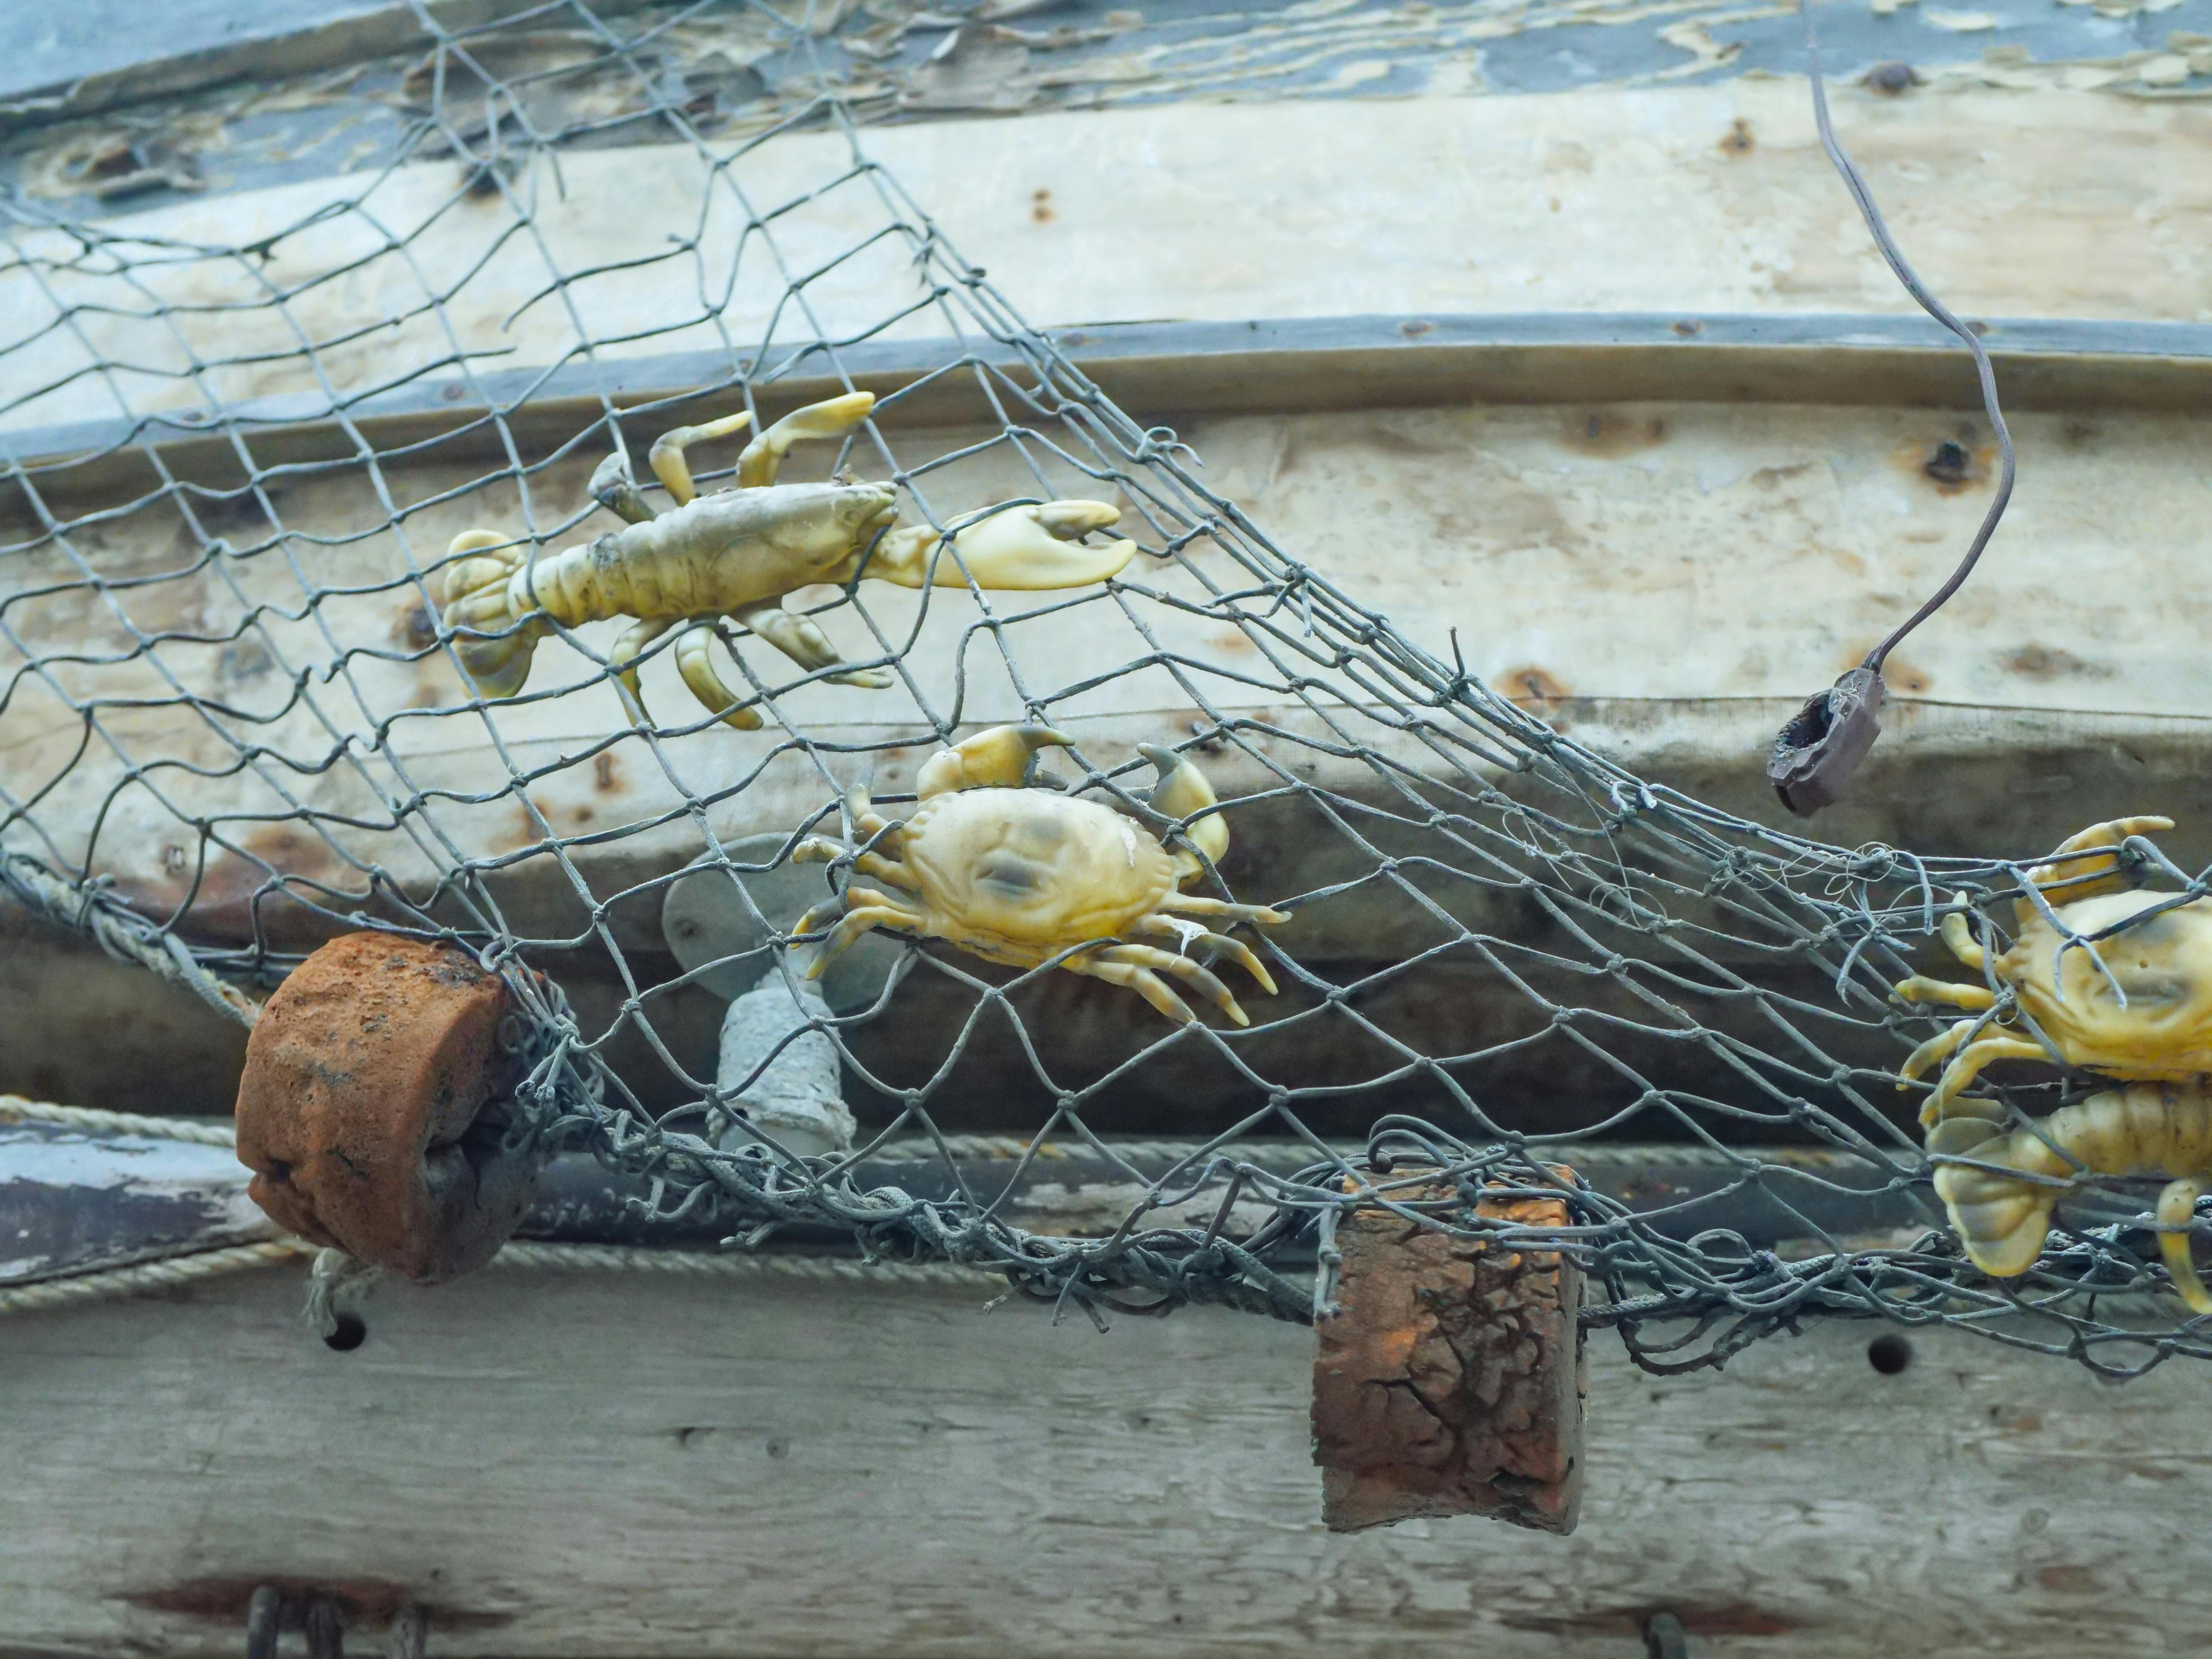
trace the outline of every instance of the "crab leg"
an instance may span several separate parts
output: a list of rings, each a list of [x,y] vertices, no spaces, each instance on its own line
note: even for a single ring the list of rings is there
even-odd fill
[[[650,717],[642,701],[638,666],[638,661],[646,647],[676,625],[677,619],[645,619],[636,621],[617,639],[609,659],[620,684],[626,691],[640,721],[650,724]]]
[[[867,418],[876,403],[872,392],[853,392],[802,408],[773,424],[748,444],[738,459],[738,483],[744,489],[774,484],[784,456],[794,443],[808,440],[841,437]]]
[[[1184,948],[1194,944],[1210,946],[1239,963],[1270,995],[1276,992],[1277,987],[1261,960],[1239,939],[1187,923],[1179,923],[1164,916],[1146,915],[1133,925],[1133,931],[1152,935],[1164,935],[1176,938]]]
[[[1227,916],[1235,921],[1274,924],[1290,921],[1290,914],[1263,906],[1237,903],[1179,892],[1170,892],[1158,902],[1158,909],[1187,914]]]
[[[693,501],[697,494],[684,452],[688,445],[732,434],[748,427],[752,418],[749,410],[698,425],[677,428],[661,434],[651,446],[647,464],[679,507]],[[614,510],[623,512],[623,508],[608,501]]]
[[[853,855],[851,848],[840,842],[811,836],[800,843],[791,855],[794,863],[829,863],[852,856],[854,869],[903,887],[909,884],[910,872],[899,861],[872,850]]]
[[[2194,1179],[2179,1179],[2170,1183],[2161,1194],[2156,1211],[2161,1250],[2175,1289],[2190,1310],[2199,1314],[2212,1313],[2212,1298],[2195,1266],[2191,1246],[2191,1230],[2194,1218],[2196,1200],[2208,1190],[2203,1182]]]
[[[872,840],[888,830],[891,832],[882,843],[889,853],[896,854],[903,844],[906,827],[904,821],[886,819],[873,811],[872,799],[866,783],[860,783],[848,791],[845,799],[847,811],[859,836],[864,840]]]
[[[2050,1057],[2039,1043],[2014,1037],[1993,1036],[1978,1039],[1960,1048],[1945,1069],[1938,1085],[1923,1103],[1919,1116],[1923,1127],[1932,1124],[1942,1116],[1946,1106],[1976,1079],[1983,1067],[1996,1060],[2008,1059],[2045,1060]]]
[[[674,651],[678,672],[700,703],[726,723],[739,730],[758,730],[763,720],[754,708],[739,706],[741,700],[725,685],[708,653],[715,635],[712,623],[697,623],[689,627],[680,637]]]
[[[779,597],[737,609],[730,616],[805,668],[812,671],[836,666],[842,659],[825,634],[811,619],[785,610]],[[824,677],[829,682],[876,690],[887,689],[896,683],[890,672],[878,669],[852,669]]]
[[[1167,984],[1146,969],[1133,964],[1106,961],[1095,957],[1077,957],[1060,965],[1069,969],[1136,991],[1158,1012],[1178,1024],[1194,1023],[1195,1016]]]
[[[1971,934],[1967,915],[1962,908],[1945,916],[1941,925],[1941,935],[1948,949],[1963,965],[1976,970],[1985,969],[1986,953],[1984,948]],[[1968,901],[1964,892],[1954,895],[1954,902],[1963,908]]]
[[[1917,975],[1893,986],[1893,994],[1905,1003],[1934,1003],[1979,1011],[1993,1006],[1997,998],[1986,987],[1938,981]]]
[[[1249,1025],[1250,1021],[1227,988],[1217,976],[1195,961],[1149,945],[1121,944],[1097,951],[1097,961],[1127,964],[1168,974],[1188,982],[1219,1007],[1238,1026]]]
[[[795,933],[810,933],[842,910],[842,917],[818,951],[805,974],[809,980],[819,978],[830,961],[850,947],[861,934],[878,926],[918,933],[926,931],[926,919],[878,890],[854,886],[834,898],[811,908],[793,927]]]

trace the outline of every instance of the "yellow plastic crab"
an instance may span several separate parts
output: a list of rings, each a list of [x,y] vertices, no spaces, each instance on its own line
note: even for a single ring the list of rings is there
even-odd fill
[[[2111,1077],[2131,1086],[2100,1093],[2009,1132],[2002,1103],[1960,1097],[1984,1066],[1998,1060],[2049,1060],[2049,1051],[2005,1022],[1961,1021],[1916,1050],[1900,1070],[1909,1081],[1942,1060],[1944,1071],[1921,1111],[1930,1152],[1993,1167],[1946,1163],[1936,1170],[1936,1188],[1976,1266],[2000,1278],[2024,1273],[2039,1258],[2055,1205],[2081,1174],[2174,1176],[2157,1206],[2162,1249],[2178,1291],[2194,1310],[2212,1313],[2212,1300],[2191,1261],[2187,1228],[2212,1169],[2212,906],[2199,899],[2175,905],[2173,894],[2129,890],[2116,850],[2130,837],[2172,829],[2170,818],[2143,817],[2100,823],[2073,836],[2027,878],[2073,936],[2090,937],[2161,906],[2170,907],[2093,945],[2071,945],[2031,899],[2016,901],[2017,940],[1994,959],[1970,934],[1963,910],[1945,918],[1942,936],[1955,957],[2004,984],[2069,1066]],[[1912,977],[1893,988],[1901,1000],[1987,1012],[1998,1003],[1990,987]]]
[[[534,646],[557,623],[568,628],[623,615],[637,619],[613,646],[611,660],[642,717],[636,659],[656,638],[684,624],[674,652],[679,674],[703,707],[738,729],[759,729],[761,714],[727,688],[708,654],[717,618],[729,617],[811,672],[836,666],[840,655],[814,622],[782,608],[785,596],[816,583],[844,584],[860,574],[910,587],[966,585],[969,574],[987,590],[1046,590],[1086,586],[1115,575],[1134,554],[1133,541],[1082,546],[1081,537],[1118,522],[1118,509],[1099,501],[1068,501],[999,509],[953,532],[954,557],[936,557],[941,538],[927,526],[890,531],[897,512],[895,486],[882,483],[775,483],[781,459],[795,441],[841,437],[870,416],[873,394],[856,392],[800,409],[756,436],[739,455],[737,489],[697,496],[686,458],[686,446],[739,432],[750,420],[747,413],[665,433],[651,447],[649,463],[676,504],[656,516],[617,453],[595,470],[589,489],[597,501],[628,521],[623,528],[534,562],[507,536],[473,528],[453,539],[442,609],[468,677],[489,696],[514,696],[526,681]],[[894,683],[887,671],[847,669],[825,679],[878,690]]]
[[[1284,912],[1181,892],[1206,866],[1191,850],[1167,848],[1147,830],[1105,805],[1024,785],[1036,750],[1072,741],[1048,726],[1011,726],[992,728],[929,757],[917,775],[917,807],[902,821],[881,817],[863,787],[852,792],[848,803],[860,848],[817,837],[801,842],[793,857],[805,861],[850,860],[856,871],[887,882],[897,895],[856,884],[802,917],[795,931],[806,933],[838,919],[808,972],[813,978],[866,931],[878,927],[945,940],[992,961],[1027,969],[1081,945],[1058,965],[1134,990],[1161,1013],[1180,1024],[1195,1016],[1161,974],[1193,986],[1240,1026],[1249,1021],[1224,983],[1186,951],[1196,945],[1236,961],[1271,995],[1277,988],[1263,964],[1246,945],[1186,917],[1273,924],[1289,920]],[[1180,834],[1212,861],[1225,854],[1230,838],[1212,788],[1194,763],[1160,746],[1140,746],[1161,776],[1149,799],[1155,812],[1189,821]],[[1176,942],[1172,951],[1140,940],[1164,938]]]

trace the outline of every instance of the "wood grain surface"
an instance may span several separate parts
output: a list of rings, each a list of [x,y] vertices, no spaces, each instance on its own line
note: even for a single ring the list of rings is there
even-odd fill
[[[993,1287],[855,1290],[493,1272],[436,1291],[386,1290],[368,1305],[368,1341],[349,1355],[328,1352],[299,1324],[300,1277],[278,1272],[164,1298],[10,1322],[0,1356],[0,1656],[233,1655],[240,1626],[194,1613],[264,1577],[352,1584],[372,1607],[407,1592],[433,1605],[430,1656],[578,1656],[1143,1655],[1148,1659],[1310,1650],[1346,1656],[1637,1658],[1643,1616],[1675,1611],[1699,1659],[2169,1655],[2212,1641],[2212,1549],[2191,1518],[2212,1486],[2205,1374],[2180,1364],[2124,1388],[1967,1339],[1917,1336],[1901,1375],[1871,1368],[1869,1327],[1832,1324],[1759,1346],[1719,1375],[1658,1382],[1632,1371],[1613,1338],[1593,1338],[1585,1516],[1568,1540],[1467,1519],[1329,1536],[1307,1435],[1310,1333],[1231,1314],[1057,1327],[1026,1304],[981,1311]],[[364,1620],[350,1650],[380,1650],[383,1632]]]

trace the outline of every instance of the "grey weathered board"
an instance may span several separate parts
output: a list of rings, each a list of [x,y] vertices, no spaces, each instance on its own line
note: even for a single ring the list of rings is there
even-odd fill
[[[2212,1644],[2212,1547],[2198,1519],[2212,1488],[2203,1369],[2178,1365],[2121,1388],[1960,1337],[1920,1337],[1901,1376],[1869,1367],[1870,1326],[1830,1323],[1743,1354],[1724,1373],[1660,1382],[1632,1372],[1612,1337],[1593,1336],[1589,1497],[1581,1529],[1562,1540],[1473,1520],[1418,1523],[1344,1539],[1323,1532],[1306,1427],[1311,1335],[1255,1318],[1194,1312],[1095,1333],[1019,1304],[982,1314],[991,1281],[974,1290],[701,1283],[495,1271],[435,1291],[385,1291],[368,1305],[368,1341],[350,1355],[330,1352],[299,1325],[300,1276],[272,1272],[155,1299],[10,1321],[0,1346],[0,1656],[234,1655],[235,1624],[155,1607],[216,1604],[263,1575],[398,1589],[433,1603],[432,1656],[1146,1656],[1275,1653],[1635,1659],[1646,1613],[1675,1611],[1699,1659],[2174,1655]],[[362,1627],[349,1650],[380,1652],[382,1631]]]

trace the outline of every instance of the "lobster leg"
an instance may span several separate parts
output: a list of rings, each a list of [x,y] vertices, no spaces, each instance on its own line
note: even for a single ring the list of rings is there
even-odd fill
[[[637,661],[647,647],[676,625],[676,619],[647,619],[636,621],[617,638],[609,658],[619,684],[625,690],[633,707],[634,717],[641,723],[650,725],[651,718],[642,701]]]
[[[725,685],[708,653],[715,635],[711,623],[699,623],[688,628],[679,639],[674,652],[679,673],[699,702],[726,723],[739,730],[758,730],[763,720],[755,708],[739,706],[741,700]]]
[[[911,874],[906,866],[893,858],[870,850],[854,855],[850,848],[842,843],[817,837],[808,837],[795,848],[792,856],[793,863],[828,863],[850,857],[854,870],[904,887],[911,884]]]
[[[1986,953],[1984,946],[1972,937],[1966,911],[1960,908],[1946,915],[1941,924],[1941,934],[1948,947],[1957,959],[1970,969],[1980,970],[1985,967]],[[1964,892],[1954,895],[1954,902],[1962,907],[1968,902]]]
[[[810,619],[783,609],[780,598],[758,602],[731,612],[731,617],[807,670],[830,668],[842,660],[836,648],[818,626]],[[891,672],[879,669],[850,669],[824,677],[828,682],[876,690],[887,689],[896,683]]]
[[[752,419],[750,411],[742,411],[721,419],[698,425],[673,428],[657,438],[649,450],[648,463],[657,477],[669,490],[677,506],[685,505],[696,498],[696,491],[685,453],[688,445],[731,434],[747,427]]]
[[[774,484],[785,454],[794,443],[809,440],[842,437],[868,417],[876,401],[872,393],[854,392],[804,407],[775,423],[749,443],[739,457],[737,482],[743,489]]]

